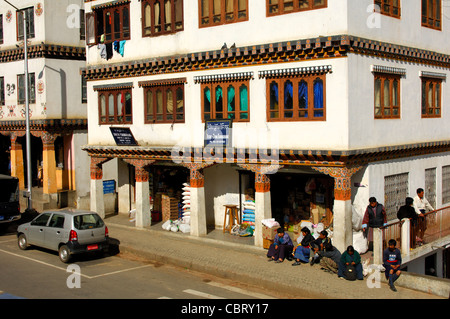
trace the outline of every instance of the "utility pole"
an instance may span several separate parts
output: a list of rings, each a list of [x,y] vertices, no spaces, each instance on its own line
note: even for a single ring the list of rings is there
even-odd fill
[[[9,1],[3,0],[10,5],[18,12],[22,12],[23,18],[23,29],[24,51],[24,78],[25,86],[26,124],[26,147],[27,187],[27,191],[26,195],[28,204],[27,209],[32,211],[32,190],[31,167],[31,139],[30,134],[29,101],[29,94],[28,55],[27,30],[27,22],[26,11],[20,9],[13,5]]]

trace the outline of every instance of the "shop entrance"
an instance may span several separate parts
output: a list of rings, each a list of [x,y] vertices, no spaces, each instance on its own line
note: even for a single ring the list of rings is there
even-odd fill
[[[270,176],[271,186],[271,195],[272,217],[276,219],[281,226],[285,226],[289,230],[293,225],[306,220],[314,224],[323,223],[325,227],[329,226],[332,221],[332,217],[334,186],[334,180],[330,177],[322,175],[297,173],[293,172],[279,172]]]
[[[163,166],[158,164],[149,166],[149,184],[150,202],[152,207],[152,220],[156,222],[169,219],[174,220],[179,218],[183,212],[183,198],[184,188],[190,183],[190,171],[184,167],[176,166]]]

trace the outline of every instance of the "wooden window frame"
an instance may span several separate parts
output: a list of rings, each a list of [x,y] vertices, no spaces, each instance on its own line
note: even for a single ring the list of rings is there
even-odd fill
[[[0,105],[3,106],[5,105],[5,100],[6,94],[4,77],[2,75],[0,78]]]
[[[99,91],[98,96],[98,107],[99,121],[99,125],[116,124],[133,124],[133,111],[132,92],[132,88],[122,88],[118,89],[107,89]],[[131,109],[129,113],[126,113],[126,101],[122,105],[123,108],[121,117],[118,113],[118,107],[117,98],[120,93],[125,97],[128,92],[130,94],[131,102]],[[112,116],[112,121],[110,118],[109,111],[110,107],[109,102],[109,95],[111,94],[113,95],[114,107],[114,113]],[[101,101],[102,96],[105,96],[105,113],[103,116],[101,108],[102,108]],[[131,119],[126,120],[128,116]],[[103,117],[105,119],[102,121]]]
[[[430,78],[426,77],[422,77],[422,88],[421,95],[422,99],[421,106],[421,114],[422,118],[440,118],[442,113],[442,79]],[[431,95],[431,105],[430,107],[429,95],[428,97],[429,92],[430,84],[433,84]],[[436,96],[436,90],[438,84],[439,86],[439,93],[438,91],[439,96]]]
[[[154,83],[151,85],[144,85],[144,124],[162,124],[185,123],[185,107],[186,109],[185,100],[185,95],[184,82],[177,83],[173,84],[169,83]],[[177,112],[177,92],[180,88],[182,92],[183,109],[182,113]],[[167,102],[167,92],[172,92],[172,98],[173,108],[172,113],[168,113]],[[161,90],[162,98],[162,113],[158,113],[157,108],[157,92]],[[152,96],[153,104],[151,113],[148,112],[148,93],[151,92]]]
[[[266,16],[271,17],[269,16],[274,16],[292,13],[327,8],[328,0],[323,0],[324,3],[319,5],[315,5],[315,0],[266,0]],[[289,7],[285,5],[290,3],[293,4]],[[306,4],[306,6],[302,6],[302,4]],[[277,3],[271,3],[272,1]],[[292,8],[288,10],[287,8]]]
[[[23,27],[23,18],[21,19],[19,18],[21,13],[25,12],[27,13],[29,17],[33,17],[31,22],[29,18],[27,21],[28,23],[27,32],[27,39],[34,39],[35,37],[35,26],[34,11],[34,7],[28,7],[30,8],[25,8],[19,11],[16,11],[16,29],[17,41],[23,41],[24,37],[24,34],[20,35],[19,32],[21,27],[22,29]],[[31,26],[32,24],[32,28],[31,30]],[[20,27],[19,26],[20,23]]]
[[[380,73],[374,73],[374,119],[400,119],[401,115],[401,75],[394,74]],[[376,92],[375,88],[377,79],[381,81],[380,88],[380,111],[377,115],[377,101]],[[385,81],[389,80],[389,106],[384,105],[384,99]],[[394,102],[393,93],[394,81],[398,81],[397,106],[392,103]],[[389,110],[389,114],[385,114],[387,109]],[[395,110],[397,110],[399,114],[395,114]]]
[[[35,73],[28,73],[28,81],[29,99],[29,103],[32,104],[36,103],[36,89],[35,85],[36,85],[35,77]],[[21,74],[17,75],[17,102],[20,106],[26,103],[26,99],[25,94],[23,100],[20,99],[20,91],[24,91],[25,93],[25,85],[21,86],[20,83],[20,78],[21,76],[25,77],[25,74]],[[31,83],[31,79],[32,81],[34,83]]]
[[[142,37],[151,37],[169,34],[173,34],[184,30],[184,5],[183,0],[142,0],[141,8],[142,18]],[[166,30],[165,25],[165,1],[170,1],[171,11],[171,17],[170,30]],[[156,3],[160,3],[160,12],[161,30],[157,31],[155,20],[155,11],[154,7]],[[146,6],[150,6],[150,27],[146,27]],[[180,1],[179,8],[182,13],[178,13],[181,17],[181,21],[176,21],[177,13],[177,7],[175,1]]]
[[[317,74],[313,75],[302,75],[294,77],[268,78],[266,80],[266,93],[267,105],[266,110],[267,114],[266,117],[268,122],[289,121],[326,121],[326,74]],[[314,84],[319,78],[322,82],[322,98],[323,108],[315,108]],[[300,108],[298,88],[301,82],[306,82],[307,86],[307,97],[308,99],[306,108]],[[287,109],[284,102],[285,98],[285,85],[289,80],[293,86],[292,109]],[[271,84],[275,82],[278,86],[278,105],[277,109],[271,109]],[[314,116],[315,111],[320,111],[324,114],[321,116]],[[291,112],[292,112],[292,117],[286,117],[285,114]],[[299,113],[308,114],[305,116],[300,116]],[[278,116],[272,116],[272,114],[278,114]]]
[[[221,4],[220,13],[215,15],[214,12],[214,0],[198,0],[199,24],[199,28],[202,28],[235,23],[246,21],[248,21],[249,17],[249,5],[248,0],[242,0],[245,4],[245,9],[239,10],[239,0],[219,0]],[[203,1],[208,1],[209,11],[207,15],[203,15]],[[227,12],[225,6],[226,8],[227,1],[233,1],[233,12]],[[227,19],[227,14],[228,16],[232,13],[233,19]],[[213,20],[218,19],[218,22]]]
[[[442,0],[432,0],[432,6],[431,11],[429,5],[429,0],[422,0],[421,13],[421,26],[441,31],[442,29]],[[430,18],[430,11],[432,14]],[[437,5],[439,2],[439,6]]]
[[[250,122],[250,80],[234,81],[226,81],[202,83],[201,86],[202,121],[203,123],[208,120],[220,120],[224,119],[226,120],[230,119],[234,122]],[[209,88],[211,101],[216,101],[216,91],[219,86],[222,88],[222,95],[223,97],[222,102],[223,112],[217,112],[215,103],[210,102],[210,112],[205,112],[205,89]],[[235,95],[235,111],[228,111],[228,89],[230,86],[234,88]],[[240,89],[244,85],[247,89],[247,111],[241,109]],[[216,118],[219,113],[222,113],[222,118]],[[229,118],[230,114],[235,114],[234,118]],[[204,117],[206,114],[210,114],[209,118]],[[247,118],[244,118],[244,114],[247,114]],[[236,98],[239,95],[239,98]]]
[[[124,4],[111,6],[112,7],[94,9],[94,11],[86,14],[86,36],[88,44],[92,45],[101,43],[111,43],[116,41],[129,40],[131,39],[131,31],[130,8],[130,2]],[[124,11],[126,8],[128,10],[127,14],[128,22],[128,31],[125,33],[123,25],[124,15]],[[111,28],[110,33],[106,34],[106,17],[109,12],[111,19]],[[114,18],[114,13],[118,11],[119,13],[119,27],[120,31],[116,33],[115,28],[116,22]],[[103,21],[102,31],[105,36],[105,38],[103,42],[101,40],[102,33],[100,35],[98,27],[101,21]],[[89,24],[89,19],[94,15],[94,24],[93,26]],[[95,35],[95,42],[90,41],[90,35]],[[89,30],[92,26],[95,30]],[[107,37],[110,35],[110,38]],[[102,17],[101,19],[98,17]]]
[[[397,0],[398,2],[398,6],[394,6],[393,1],[396,1],[394,0],[374,0],[374,4],[380,7],[379,12],[376,8],[375,10],[381,14],[392,17],[397,18],[401,18],[401,0]],[[398,10],[397,11],[397,12],[394,11]]]

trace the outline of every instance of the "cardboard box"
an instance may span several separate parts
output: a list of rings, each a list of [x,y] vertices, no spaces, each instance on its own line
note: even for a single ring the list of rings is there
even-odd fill
[[[267,239],[263,238],[263,248],[265,249],[269,249],[270,245],[275,241]]]
[[[263,239],[273,240],[271,241],[273,241],[277,233],[277,229],[280,227],[276,227],[270,228],[264,225],[263,224],[262,231]]]

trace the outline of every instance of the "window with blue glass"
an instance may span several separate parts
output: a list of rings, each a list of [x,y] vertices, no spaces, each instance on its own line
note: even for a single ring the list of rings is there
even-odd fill
[[[243,121],[241,122],[249,121],[250,116],[249,113],[249,80],[244,81],[223,82],[217,83],[203,83],[201,88],[202,94],[202,121],[218,119],[231,119],[236,122]]]
[[[267,115],[268,121],[311,120],[325,120],[325,75],[316,75],[312,76],[305,76],[293,78],[277,78],[267,79],[267,94],[268,106]]]

